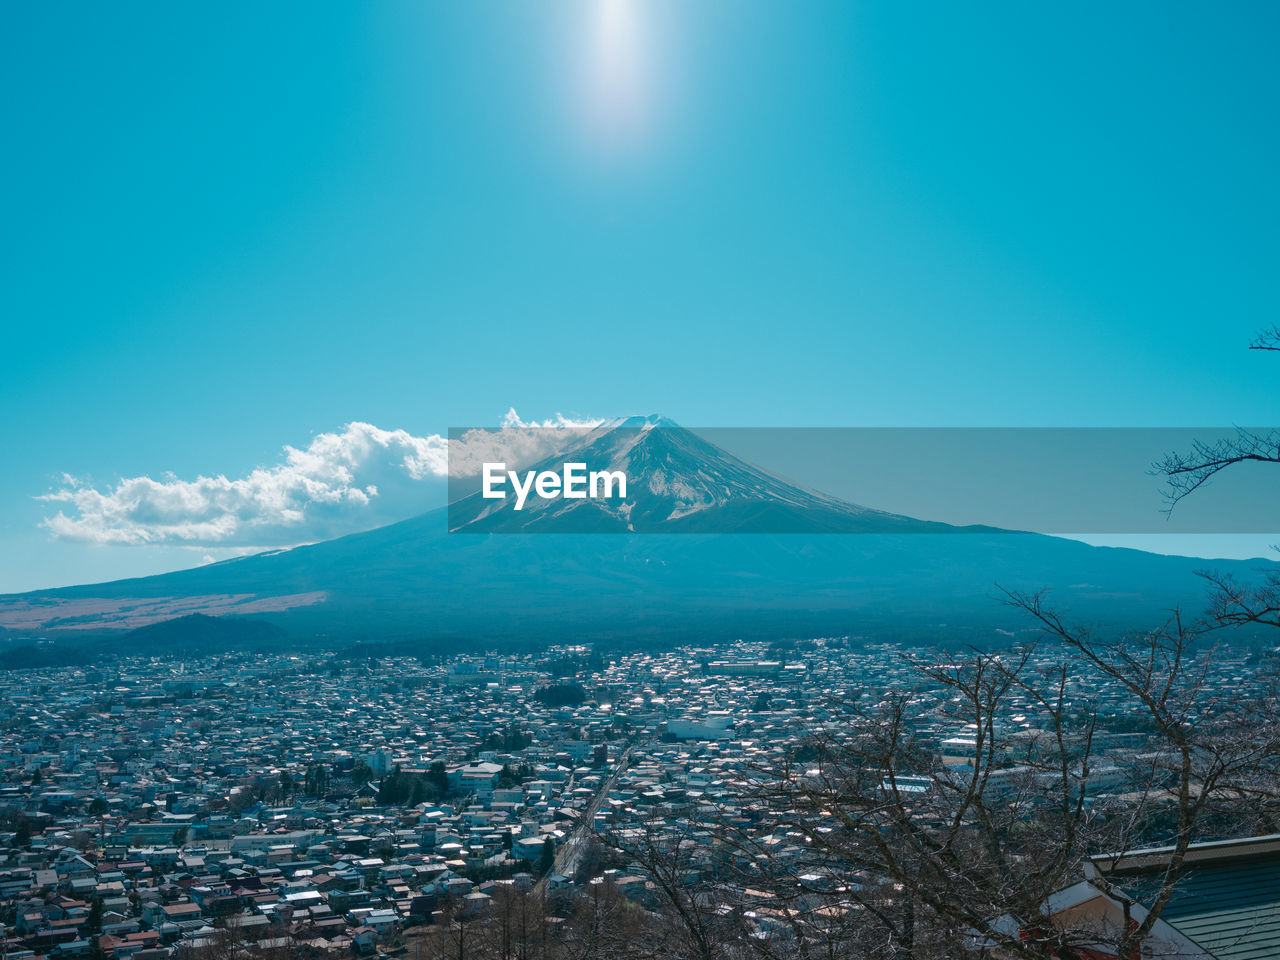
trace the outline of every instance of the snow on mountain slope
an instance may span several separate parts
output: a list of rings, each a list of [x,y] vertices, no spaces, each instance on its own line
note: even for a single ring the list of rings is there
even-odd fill
[[[152,577],[0,597],[0,627],[12,630],[11,643],[42,635],[68,642],[167,616],[248,613],[283,627],[297,643],[406,638],[456,647],[502,641],[605,639],[650,642],[757,636],[845,635],[975,639],[1029,628],[1023,617],[1000,602],[1000,587],[1023,590],[1053,589],[1053,602],[1081,622],[1150,629],[1175,606],[1194,611],[1205,601],[1200,560],[1097,547],[1054,537],[927,523],[848,503],[795,486],[655,417],[604,425],[591,431],[571,455],[598,468],[623,468],[638,481],[622,502],[552,500],[516,513],[507,502],[472,498],[388,526],[310,545]],[[1256,577],[1266,561],[1223,561],[1214,566],[1245,581]],[[468,531],[510,533],[475,536],[449,533],[449,520],[462,520]]]
[[[559,472],[565,462],[585,463],[587,471],[621,471],[629,479],[625,499],[527,499],[520,510],[511,496],[501,502],[481,497],[477,485],[450,505],[450,531],[470,533],[515,532],[751,533],[842,532],[946,532],[957,529],[852,504],[799,486],[753,466],[666,419],[657,416],[612,422],[594,430],[568,449],[534,465],[533,470]]]

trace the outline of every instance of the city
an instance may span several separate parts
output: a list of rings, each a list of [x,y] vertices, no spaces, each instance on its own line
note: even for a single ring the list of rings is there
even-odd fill
[[[620,0],[130,3],[0,3],[0,243],[0,960],[1280,960],[1280,201],[1280,4]]]
[[[868,935],[869,892],[883,913],[902,903],[902,886],[864,865],[852,870],[806,830],[830,830],[839,818],[825,810],[804,824],[792,796],[785,815],[761,788],[797,766],[810,778],[836,763],[814,746],[860,704],[873,707],[895,692],[910,695],[912,733],[940,763],[933,773],[902,773],[892,792],[928,794],[946,774],[973,770],[981,735],[950,708],[944,684],[929,681],[916,654],[859,638],[822,638],[771,644],[742,643],[606,656],[584,645],[531,653],[420,659],[360,653],[226,654],[203,660],[151,657],[4,675],[0,859],[6,957],[159,957],[232,945],[249,953],[483,956],[481,939],[516,898],[539,905],[538,954],[527,944],[519,956],[566,956],[589,939],[579,920],[584,905],[605,896],[635,924],[660,931],[678,906],[701,906],[698,891],[714,892],[714,914],[769,957],[809,940]],[[1102,808],[1144,778],[1156,737],[1135,722],[1125,694],[1072,678],[1064,707],[1073,714],[1087,705],[1098,717],[1084,802]],[[1198,694],[1205,702],[1265,696],[1275,657],[1238,652],[1217,657]],[[1020,695],[997,723],[1011,742],[1032,743],[1052,732],[1051,719],[1031,695]],[[1028,768],[1009,752],[989,765],[995,806],[1013,805],[1011,781]],[[1031,651],[1031,672],[1050,672],[1063,653],[1053,648]],[[1270,864],[1280,871],[1280,841],[1270,838]],[[624,955],[595,944],[586,955]]]

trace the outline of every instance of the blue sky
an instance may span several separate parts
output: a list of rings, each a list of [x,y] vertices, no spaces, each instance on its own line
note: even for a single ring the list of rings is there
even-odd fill
[[[1243,350],[1252,333],[1277,319],[1277,19],[1274,4],[983,5],[584,0],[468,3],[7,5],[0,37],[7,144],[2,156],[4,346],[0,350],[0,591],[166,570],[227,552],[221,544],[106,546],[56,536],[40,522],[66,506],[33,499],[73,478],[107,492],[123,478],[241,477],[356,421],[420,438],[458,424],[497,423],[511,405],[530,418],[661,412],[683,423],[730,425],[1207,425],[1280,423],[1276,360]]]

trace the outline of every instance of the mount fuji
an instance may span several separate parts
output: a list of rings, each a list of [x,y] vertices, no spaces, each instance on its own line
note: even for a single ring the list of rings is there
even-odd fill
[[[568,460],[583,464],[586,471],[619,472],[631,478],[630,495],[617,500],[601,499],[530,498],[520,510],[508,498],[497,504],[476,493],[456,499],[449,508],[449,531],[468,533],[929,533],[953,532],[959,528],[864,507],[797,486],[748,463],[665,418],[654,416],[612,421],[580,434],[568,448],[534,464],[531,471],[557,470]]]
[[[1000,589],[1052,590],[1053,602],[1075,619],[1121,627],[1150,627],[1175,606],[1199,610],[1205,598],[1197,572],[1207,561],[1092,546],[1061,538],[923,521],[849,503],[790,484],[659,417],[608,422],[582,435],[555,463],[571,458],[595,469],[624,469],[633,480],[623,500],[533,500],[524,511],[474,494],[406,521],[341,538],[156,576],[0,597],[0,623],[11,645],[44,636],[59,644],[104,640],[135,628],[192,614],[231,615],[267,621],[294,645],[400,639],[449,648],[552,640],[638,642],[830,634],[927,639],[945,636],[981,642],[1028,627],[1018,614],[1000,603]],[[1216,568],[1249,579],[1268,561],[1219,561]]]

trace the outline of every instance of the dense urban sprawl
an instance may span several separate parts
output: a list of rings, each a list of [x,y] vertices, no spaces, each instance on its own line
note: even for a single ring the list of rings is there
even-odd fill
[[[198,660],[139,658],[0,676],[0,812],[0,881],[5,957],[160,957],[234,942],[281,955],[421,951],[422,938],[487,914],[511,891],[535,892],[560,904],[542,924],[602,889],[641,912],[660,909],[664,891],[651,863],[626,855],[627,844],[659,816],[685,829],[689,849],[679,868],[694,883],[715,881],[722,902],[744,905],[748,929],[761,938],[786,928],[803,907],[718,869],[714,829],[726,817],[752,832],[756,850],[810,891],[881,880],[837,870],[777,819],[753,810],[745,785],[761,772],[805,762],[811,732],[832,720],[835,702],[876,702],[888,691],[920,688],[913,730],[958,766],[973,754],[975,730],[956,725],[894,646],[838,638],[777,645],[747,644],[603,656],[587,647],[565,647],[534,654],[429,659],[239,653]],[[1147,735],[1126,725],[1126,706],[1117,699],[1096,733],[1091,791],[1116,790],[1147,745]],[[1250,657],[1243,653],[1218,661],[1212,682],[1235,695],[1254,681]],[[1017,703],[1007,722],[1034,738],[1041,720],[1034,703]],[[1078,696],[1097,698],[1082,678]]]

